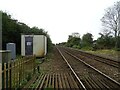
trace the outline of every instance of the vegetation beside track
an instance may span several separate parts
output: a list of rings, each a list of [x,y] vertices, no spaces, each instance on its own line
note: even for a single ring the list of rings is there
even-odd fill
[[[120,55],[120,51],[118,51],[111,49],[105,49],[101,50],[94,51],[90,50],[84,50],[87,52],[101,56],[108,58],[115,59],[117,60],[119,55]]]
[[[17,55],[20,55],[21,47],[21,34],[30,34],[41,35],[45,35],[47,38],[47,52],[50,52],[52,48],[52,42],[50,37],[47,31],[46,32],[43,28],[39,28],[35,26],[31,28],[31,27],[26,24],[22,22],[19,22],[19,21],[15,19],[10,15],[6,12],[0,11],[1,14],[2,12],[2,49],[5,50],[6,48],[6,43],[15,43],[16,45],[16,49]]]

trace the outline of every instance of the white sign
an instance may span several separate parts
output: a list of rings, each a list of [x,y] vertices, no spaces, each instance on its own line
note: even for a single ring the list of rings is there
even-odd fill
[[[27,46],[31,46],[32,44],[32,42],[27,42]]]

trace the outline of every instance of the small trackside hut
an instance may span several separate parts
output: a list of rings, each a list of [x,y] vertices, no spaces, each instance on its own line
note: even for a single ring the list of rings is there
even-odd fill
[[[31,55],[35,55],[36,57],[40,57],[40,58],[45,56],[47,53],[47,37],[43,35],[23,35],[22,33],[21,38],[21,55],[24,56]]]

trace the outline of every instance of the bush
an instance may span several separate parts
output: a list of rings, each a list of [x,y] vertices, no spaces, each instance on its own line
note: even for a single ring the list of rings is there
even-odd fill
[[[114,48],[115,51],[120,51],[120,48]]]
[[[84,50],[92,50],[94,48],[87,46],[80,49]]]
[[[71,47],[80,49],[80,46],[78,45],[74,45]]]
[[[32,77],[31,73],[28,73],[26,80],[29,81]]]

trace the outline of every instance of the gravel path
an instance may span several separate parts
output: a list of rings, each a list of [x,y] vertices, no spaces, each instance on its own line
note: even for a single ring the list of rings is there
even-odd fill
[[[40,71],[43,73],[63,73],[68,72],[71,70],[67,67],[66,63],[62,58],[56,48],[55,49],[54,47],[53,52],[51,56],[51,59],[48,59],[43,62],[40,66]]]

